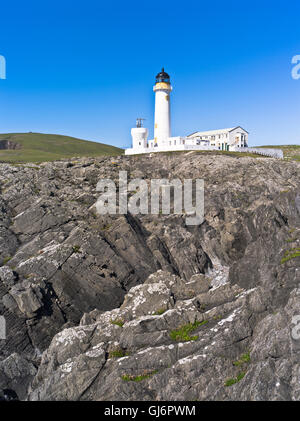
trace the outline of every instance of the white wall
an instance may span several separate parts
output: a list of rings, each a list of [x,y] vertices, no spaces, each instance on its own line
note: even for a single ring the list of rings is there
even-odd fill
[[[235,146],[240,147],[248,146],[248,133],[244,130],[242,128],[238,127],[229,133],[229,143],[231,146]]]
[[[170,92],[166,89],[160,89],[155,92],[155,119],[154,134],[154,138],[157,142],[159,146],[167,145],[167,140],[171,135],[170,110]]]
[[[172,146],[167,145],[162,147],[153,147],[143,148],[139,150],[131,148],[132,149],[126,149],[125,152],[126,155],[131,155],[143,153],[167,152],[172,151],[182,151],[187,150],[185,151],[194,150],[216,150],[216,147],[197,145],[192,145],[180,144],[176,143],[176,145],[172,145]],[[180,138],[183,139],[185,138]]]
[[[148,129],[143,127],[136,127],[131,129],[132,143],[132,147],[135,149],[146,148],[147,146]]]
[[[131,148],[132,149],[126,149],[125,152],[126,155],[132,155],[146,153],[164,152],[179,151],[188,151],[199,150],[203,151],[208,150],[218,150],[218,147],[200,145],[180,144],[176,143],[176,145],[160,147],[156,147],[140,148],[139,150]],[[283,151],[279,149],[264,148],[230,147],[230,151],[243,152],[248,152],[258,154],[264,156],[268,156],[281,159],[283,158]],[[175,139],[185,139],[183,138],[172,138]]]

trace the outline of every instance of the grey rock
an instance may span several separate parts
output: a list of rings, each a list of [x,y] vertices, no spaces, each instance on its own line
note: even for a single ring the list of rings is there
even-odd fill
[[[299,351],[292,350],[286,313],[299,311],[299,300],[291,299],[285,308],[275,315],[269,314],[258,304],[253,306],[253,302],[261,299],[258,289],[242,290],[228,282],[222,286],[197,295],[195,299],[179,298],[174,292],[179,282],[188,289],[190,284],[167,272],[160,271],[150,276],[144,284],[130,289],[121,308],[99,314],[93,313],[91,323],[65,330],[55,336],[50,346],[43,356],[41,365],[32,385],[33,389],[29,396],[30,400],[192,400],[290,400],[299,398],[299,390],[297,382],[299,370]],[[194,327],[189,339],[179,334],[178,339],[174,339],[174,331],[192,323]],[[194,303],[198,300],[211,303],[212,308],[200,311]],[[170,308],[156,315],[157,304]],[[146,376],[141,382],[134,381],[136,376]],[[85,368],[88,372],[82,372],[82,361],[85,361]],[[178,289],[178,295],[187,295]],[[174,298],[173,302],[167,301],[170,296]],[[295,373],[294,377],[289,376],[291,371]],[[235,383],[227,385],[232,379]],[[242,374],[240,381],[235,380]],[[93,380],[87,383],[87,377]],[[119,352],[114,357],[114,350]],[[220,296],[224,299],[221,305]]]
[[[16,281],[16,276],[9,266],[4,266],[0,267],[0,280],[3,282],[5,286],[10,287],[14,285]]]
[[[34,284],[29,284],[23,283],[13,287],[10,291],[10,294],[18,305],[20,311],[29,318],[34,317],[35,313],[40,310],[43,305],[42,299],[43,297],[40,288],[33,285]]]
[[[21,400],[25,399],[28,393],[30,384],[37,371],[35,366],[29,361],[18,354],[14,353],[4,360],[0,362],[0,395],[5,400],[10,400],[13,395],[16,400]]]
[[[3,389],[15,391],[20,399],[88,400],[93,399],[218,400],[299,400],[299,343],[291,335],[293,317],[299,315],[299,256],[280,263],[290,250],[299,247],[300,236],[299,189],[300,163],[273,159],[193,154],[158,154],[154,156],[81,158],[41,164],[17,166],[0,163],[0,264],[0,313],[7,320],[7,341],[0,341],[0,358],[2,362],[16,353],[25,361],[39,368],[37,374],[17,375],[18,381],[9,385],[6,375],[0,372]],[[118,170],[126,170],[130,180],[140,175],[148,184],[152,178],[201,178],[205,180],[205,221],[199,226],[185,226],[185,215],[95,215],[94,204],[98,196],[96,185],[100,178],[118,179]],[[190,341],[171,339],[170,332],[193,323],[195,327]],[[228,379],[236,380],[242,372],[245,376],[230,386],[224,386]],[[141,382],[132,381],[130,376],[149,375]],[[240,362],[241,357],[249,353],[250,361]],[[123,373],[130,377],[129,382],[122,379]],[[124,353],[123,359],[112,356]]]

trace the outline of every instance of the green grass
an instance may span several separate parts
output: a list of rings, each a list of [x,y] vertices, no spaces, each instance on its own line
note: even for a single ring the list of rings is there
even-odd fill
[[[137,376],[126,374],[122,375],[122,380],[126,381],[130,381],[139,382],[141,381],[149,378],[158,372],[158,370],[156,370],[149,372],[145,372],[144,374],[136,375]]]
[[[160,308],[162,309],[158,309],[154,314],[155,315],[161,315],[166,312],[166,309],[164,308]]]
[[[261,156],[260,155],[248,152],[243,152],[227,151],[218,150],[214,151],[199,151],[200,153],[204,152],[205,154],[218,155],[222,155],[230,157],[240,158],[249,157],[255,158],[259,158],[263,157]],[[266,158],[268,158],[267,156]]]
[[[160,152],[156,152],[154,153],[164,154],[168,156],[175,154],[176,155],[181,154],[185,154],[191,152],[196,153],[194,154],[209,155],[214,156],[219,155],[238,158],[252,157],[253,158],[259,158],[264,157],[260,155],[248,152],[223,151],[221,150],[201,150],[189,151],[185,150],[187,151],[174,151]],[[265,157],[265,155],[264,158],[268,158],[267,156]]]
[[[227,387],[231,386],[239,382],[239,381],[243,379],[247,371],[248,365],[249,364],[251,360],[250,356],[250,352],[249,352],[242,354],[238,360],[232,362],[235,367],[239,367],[243,366],[244,371],[240,371],[237,376],[238,377],[233,378],[230,378],[225,381],[224,386]]]
[[[72,248],[74,253],[79,253],[80,251],[80,246],[78,245],[74,245]]]
[[[282,258],[280,263],[283,264],[288,261],[297,257],[300,257],[300,247],[296,247],[298,248],[292,248],[284,253],[284,257]]]
[[[110,156],[123,154],[123,149],[100,143],[83,140],[72,137],[52,134],[30,133],[11,133],[9,134],[0,134],[0,140],[9,140],[20,145],[20,149],[12,150],[0,150],[0,162],[20,163],[53,161],[65,158],[80,157],[94,157],[104,155]]]
[[[189,323],[178,328],[178,329],[170,331],[170,338],[174,341],[180,341],[184,342],[198,339],[198,335],[192,336],[189,334],[191,333],[199,327],[207,323],[209,321],[207,320],[201,321],[203,322],[196,321],[193,323]]]
[[[241,372],[236,376],[238,377],[234,378],[227,379],[224,385],[226,386],[224,387],[228,387],[233,385],[237,383],[244,378],[244,377],[246,373],[247,372]]]
[[[110,323],[116,325],[120,327],[123,327],[124,323],[125,323],[124,320],[120,319],[114,319],[116,320],[111,320]]]
[[[250,353],[248,352],[249,353],[242,354],[240,358],[237,360],[233,362],[234,367],[235,366],[239,366],[245,363],[249,363],[250,361]]]
[[[116,349],[109,352],[108,358],[121,358],[129,355],[129,353],[120,348],[121,349]]]
[[[11,256],[6,256],[8,257],[3,258],[3,265],[4,265],[10,261],[11,260]]]

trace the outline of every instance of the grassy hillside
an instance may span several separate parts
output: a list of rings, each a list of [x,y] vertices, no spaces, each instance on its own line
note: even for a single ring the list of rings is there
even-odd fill
[[[0,134],[0,144],[3,139],[19,145],[19,149],[9,150],[0,149],[0,162],[38,162],[58,160],[62,158],[79,157],[84,156],[93,157],[101,155],[119,155],[123,153],[123,149],[118,148],[105,144],[88,141],[66,136],[49,134],[33,133],[12,133],[8,134]]]

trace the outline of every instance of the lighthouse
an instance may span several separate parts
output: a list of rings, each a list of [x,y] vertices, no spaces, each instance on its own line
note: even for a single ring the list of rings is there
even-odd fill
[[[157,74],[156,78],[156,82],[153,88],[155,95],[155,108],[154,141],[154,147],[162,147],[168,145],[168,140],[171,136],[170,115],[170,93],[172,89],[170,82],[170,76],[164,71],[163,67],[161,72]]]
[[[248,139],[248,132],[240,126],[222,129],[205,131],[198,131],[186,136],[171,136],[170,107],[170,95],[172,88],[170,81],[170,77],[165,71],[163,67],[161,71],[157,74],[153,90],[155,94],[154,138],[148,141],[148,129],[143,127],[143,118],[137,118],[136,127],[131,129],[132,143],[132,147],[125,150],[125,155],[130,155],[146,153],[151,157],[152,153],[173,151],[218,150],[225,150],[243,152],[247,151]]]
[[[162,70],[156,76],[155,84],[153,88],[155,95],[154,137],[155,138],[148,141],[148,129],[143,127],[143,118],[137,118],[136,127],[131,129],[132,141],[132,147],[125,150],[125,155],[130,155],[146,153],[151,157],[152,153],[173,151],[218,150],[225,150],[243,152],[247,151],[248,139],[248,132],[240,126],[236,126],[231,128],[205,131],[198,131],[186,136],[171,136],[170,107],[170,95],[172,88],[170,81],[170,77],[165,71],[163,67]]]

